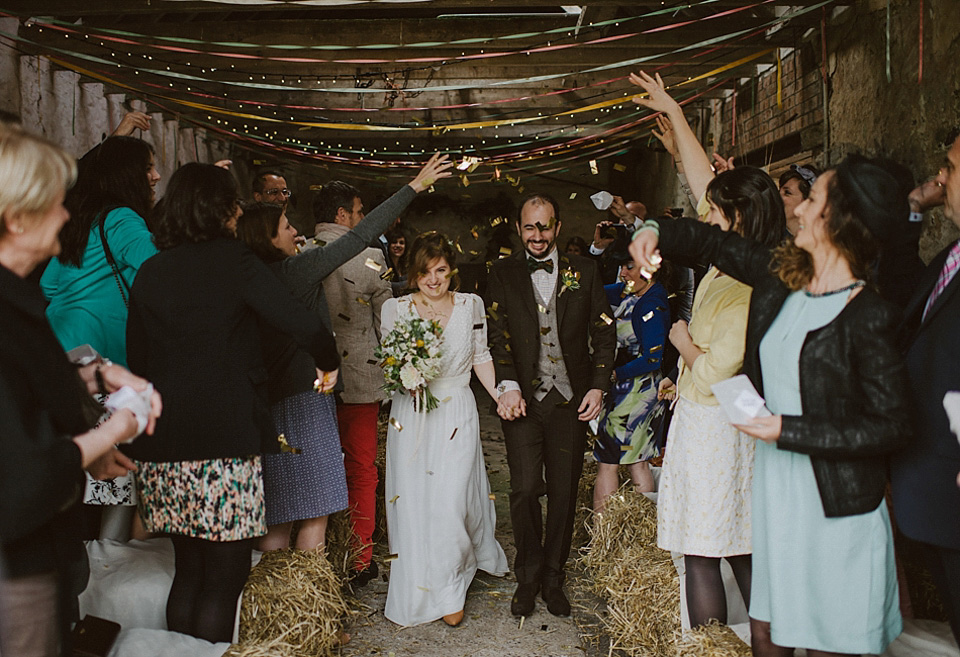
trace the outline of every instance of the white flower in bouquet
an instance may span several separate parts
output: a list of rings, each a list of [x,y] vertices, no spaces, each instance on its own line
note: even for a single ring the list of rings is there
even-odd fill
[[[426,383],[425,377],[416,367],[412,362],[406,362],[400,370],[400,376],[401,382],[406,389],[413,391]]]
[[[384,371],[385,381],[384,389],[393,392],[401,391],[414,393],[415,406],[418,411],[427,412],[437,407],[438,401],[428,387],[428,383],[440,375],[441,353],[441,326],[435,321],[428,321],[418,317],[403,317],[398,319],[392,330],[383,337],[375,352]]]

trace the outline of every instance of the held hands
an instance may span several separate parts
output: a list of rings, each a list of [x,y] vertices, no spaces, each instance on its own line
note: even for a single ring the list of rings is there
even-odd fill
[[[511,421],[525,415],[525,403],[519,390],[511,390],[505,392],[497,398],[497,414],[504,420]]]
[[[778,440],[781,434],[782,426],[782,415],[771,415],[773,416],[758,417],[753,419],[750,424],[738,424],[734,425],[739,431],[770,444],[775,444]]]
[[[677,389],[675,383],[669,378],[663,378],[658,386],[657,395],[658,400],[672,400],[676,397]]]
[[[437,180],[450,177],[453,174],[448,170],[454,166],[454,162],[449,160],[449,155],[437,153],[432,156],[415,177],[409,184],[414,191],[418,194],[433,185]]]
[[[112,136],[130,136],[137,129],[144,131],[150,130],[151,118],[148,114],[137,111],[131,111],[124,115],[124,116],[119,124],[112,134]]]
[[[602,407],[603,391],[596,389],[590,389],[584,396],[578,409],[578,421],[588,422],[598,417]]]
[[[634,103],[658,112],[662,112],[669,115],[674,112],[680,112],[680,105],[665,91],[665,86],[659,74],[655,74],[655,78],[650,76],[641,70],[638,74],[631,73],[629,79],[631,83],[647,91],[648,97],[635,96],[631,99]]]

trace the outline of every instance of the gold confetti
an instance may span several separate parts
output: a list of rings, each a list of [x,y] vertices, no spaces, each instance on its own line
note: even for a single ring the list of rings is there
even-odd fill
[[[422,184],[425,189],[426,188],[430,187],[434,184],[435,180],[435,179],[431,178],[427,178],[422,181]]]
[[[470,183],[467,175],[466,174],[462,174],[460,179],[463,187],[468,187]]]
[[[426,592],[430,592],[430,589],[425,587],[419,586],[417,588],[422,591]]]
[[[280,444],[281,453],[301,454],[301,449],[290,446],[286,439],[285,434],[282,433],[277,436],[278,443]]]
[[[506,257],[511,255],[512,253],[512,248],[508,247],[502,247],[499,249],[499,253],[501,257]]]
[[[312,191],[318,191],[323,189],[323,185],[315,184],[309,186],[309,190]]]
[[[525,616],[521,616],[520,619],[518,626],[518,630],[522,630],[523,624],[524,624]]]
[[[477,229],[473,228],[470,232],[472,236],[475,240],[479,240],[479,233]]]
[[[459,245],[459,241],[454,242],[454,244],[455,247],[459,253],[463,254],[463,250],[460,244]]]
[[[628,280],[624,286],[623,292],[626,296],[634,292],[635,286],[635,282],[632,280]]]
[[[301,250],[299,246],[297,245],[295,245],[295,254],[300,254],[301,252]]]
[[[380,277],[383,281],[391,277],[394,271],[392,267],[390,267],[382,273],[381,272]]]
[[[350,321],[351,318],[343,313],[338,313],[338,317],[344,320],[345,321]]]
[[[658,345],[651,347],[649,350],[650,353],[655,353],[660,351],[663,349],[663,345]]]
[[[395,554],[390,554],[383,559],[384,562],[387,563],[391,562],[397,559],[398,559],[398,554],[394,553]]]
[[[313,240],[312,241],[314,245],[322,247],[326,245],[327,243],[326,241],[319,238],[313,238]]]
[[[590,160],[589,163],[590,170],[592,175],[598,175],[599,173],[598,165],[596,160]]]
[[[622,164],[618,163],[616,165],[615,163],[613,167],[616,171],[621,172],[625,172],[626,170],[626,166]]]
[[[549,327],[541,327],[540,330],[542,336],[546,336],[552,329],[552,328],[548,326]]]
[[[511,335],[508,330],[504,330],[504,337],[509,340],[510,339]]]
[[[435,190],[434,186],[431,185],[428,189],[428,193],[434,193],[435,191]]]
[[[427,475],[433,475],[435,474],[434,471],[428,470],[426,472]]]
[[[487,309],[492,319],[496,321],[499,321],[499,317],[494,307],[492,306]]]
[[[609,317],[606,313],[602,313],[600,316],[601,320],[603,320],[607,325],[611,325],[613,323],[613,319]]]
[[[266,160],[255,159],[253,162],[255,165],[259,166],[264,165],[267,163]]]
[[[372,258],[367,258],[365,262],[365,266],[375,271],[379,272],[382,268],[382,266]]]
[[[577,194],[578,193],[574,192],[570,194],[569,199],[569,200],[573,200],[576,198]]]
[[[653,318],[654,314],[654,311],[650,310],[649,312],[642,316],[642,321],[646,322]]]
[[[458,430],[458,427],[455,427],[449,439],[449,440],[453,440]]]
[[[631,445],[627,444],[621,446],[621,451],[626,452],[631,451],[629,450],[633,447]]]
[[[489,499],[493,501],[497,500],[496,499],[496,495],[494,493],[490,493],[488,496]]]
[[[480,252],[475,250],[471,250],[469,251],[470,255],[475,256],[479,255]]]
[[[449,272],[446,276],[447,280],[457,275],[459,271],[459,268],[455,268]]]
[[[650,263],[653,265],[660,265],[662,262],[662,256],[658,253],[653,253],[649,258]]]
[[[373,365],[377,365],[378,363],[379,362],[375,359],[369,359],[365,362],[368,364]]]
[[[370,302],[362,297],[359,297],[355,300],[359,303],[363,305],[369,306]]]
[[[538,303],[538,311],[545,314],[547,313],[547,309],[543,305]]]
[[[392,426],[398,431],[402,431],[403,427],[397,419],[393,417],[391,417],[389,421]]]
[[[522,194],[524,191],[524,186],[520,185],[517,189],[518,193]]]
[[[531,383],[534,388],[539,388],[542,383],[543,382],[539,379],[533,379]]]
[[[396,495],[388,501],[390,502],[388,503],[395,504],[397,500],[399,497],[399,495]]]
[[[450,401],[453,398],[450,396],[448,396],[440,400],[441,403],[445,403]]]

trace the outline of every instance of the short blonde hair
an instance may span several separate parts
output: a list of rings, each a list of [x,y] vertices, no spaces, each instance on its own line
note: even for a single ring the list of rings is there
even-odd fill
[[[0,124],[0,238],[6,234],[7,228],[4,219],[11,213],[19,213],[27,217],[38,217],[46,213],[61,194],[75,181],[77,170],[76,159],[49,141],[30,134],[10,124]]]

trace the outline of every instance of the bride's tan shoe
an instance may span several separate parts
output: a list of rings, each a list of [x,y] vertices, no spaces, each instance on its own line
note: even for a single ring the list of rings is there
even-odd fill
[[[458,626],[462,621],[464,617],[464,610],[459,611],[448,615],[443,616],[443,621],[448,625],[452,627]]]

